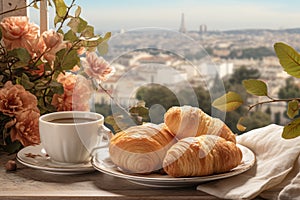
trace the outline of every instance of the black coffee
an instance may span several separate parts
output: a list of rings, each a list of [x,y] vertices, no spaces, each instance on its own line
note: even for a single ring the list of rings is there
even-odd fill
[[[88,122],[95,121],[95,119],[85,118],[62,118],[58,119],[51,120],[48,122],[57,123],[83,123]]]

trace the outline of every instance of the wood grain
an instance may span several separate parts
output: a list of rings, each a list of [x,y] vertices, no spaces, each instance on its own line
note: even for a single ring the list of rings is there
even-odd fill
[[[45,200],[52,199],[101,199],[113,200],[122,199],[158,199],[172,200],[205,199],[216,199],[216,198],[199,191],[197,191],[195,187],[168,189],[153,188],[134,184],[126,180],[121,179],[109,176],[97,171],[85,174],[77,175],[58,175],[47,173],[24,166],[17,162],[17,170],[13,172],[7,172],[4,167],[5,163],[10,159],[15,159],[15,155],[7,155],[0,151],[0,186],[0,199],[41,199]]]

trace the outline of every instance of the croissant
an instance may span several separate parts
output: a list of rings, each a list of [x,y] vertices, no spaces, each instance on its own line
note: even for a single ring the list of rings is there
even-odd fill
[[[145,174],[150,173],[154,171],[162,169],[162,163],[166,153],[169,148],[177,141],[164,124],[158,125],[153,124],[149,123],[149,124],[131,127],[125,130],[120,132],[113,136],[110,142],[109,149],[110,157],[114,164],[121,168],[124,172],[128,173],[132,173]]]
[[[219,136],[229,141],[236,143],[236,138],[232,131],[228,128],[224,122],[217,118],[214,118],[208,115],[199,108],[195,107],[187,106],[177,107],[172,107],[165,113],[164,118],[165,123],[173,134],[179,139],[187,137],[194,137],[207,134]]]
[[[166,173],[171,176],[176,177],[204,176],[219,173],[226,172],[235,167],[241,162],[242,157],[242,153],[240,149],[233,143],[222,138],[218,136],[210,135],[204,135],[196,137],[190,137],[180,140],[169,149],[167,153],[163,162],[163,168]]]

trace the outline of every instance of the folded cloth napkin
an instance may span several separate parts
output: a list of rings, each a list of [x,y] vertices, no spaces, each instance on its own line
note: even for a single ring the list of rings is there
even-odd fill
[[[269,199],[300,199],[300,173],[299,169],[300,163],[300,137],[286,140],[281,137],[281,135],[284,127],[272,124],[268,126],[250,131],[237,137],[237,142],[242,145],[247,147],[255,153],[256,159],[255,165],[249,170],[236,176],[202,184],[197,187],[198,190],[205,192],[223,199],[251,199],[260,196]]]

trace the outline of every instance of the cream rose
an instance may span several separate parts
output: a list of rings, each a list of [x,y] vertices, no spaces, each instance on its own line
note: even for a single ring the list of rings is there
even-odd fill
[[[82,58],[81,60],[84,68],[85,73],[92,78],[96,79],[98,81],[104,81],[108,79],[115,71],[114,67],[113,67],[106,61],[102,57],[98,57],[96,53],[94,52],[89,52],[88,54],[87,52],[86,58]]]
[[[38,39],[39,27],[33,23],[29,23],[28,17],[23,16],[19,17],[13,16],[15,17],[9,17],[5,18],[1,21],[0,25],[2,29],[2,36],[3,42],[5,46],[8,50],[11,50],[17,48],[26,48],[31,54],[33,51],[33,49],[36,44]]]

